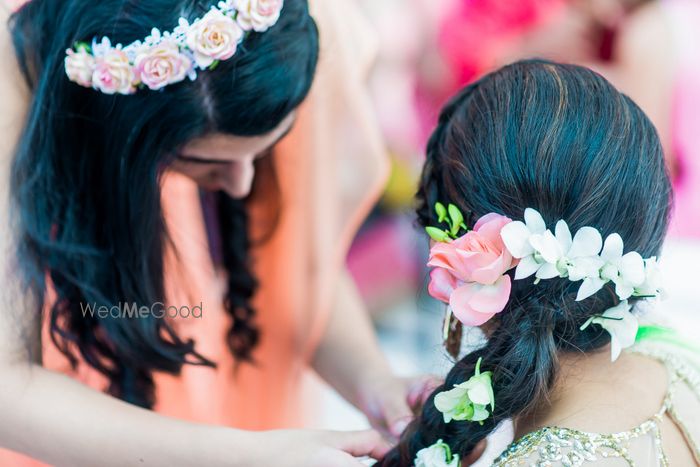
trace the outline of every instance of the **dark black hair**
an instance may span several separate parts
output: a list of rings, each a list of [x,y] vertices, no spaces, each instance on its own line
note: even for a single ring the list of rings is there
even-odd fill
[[[671,198],[670,184],[659,139],[651,122],[633,102],[596,73],[583,67],[530,59],[506,66],[462,90],[444,109],[427,147],[427,156],[417,197],[419,222],[424,225],[438,225],[432,208],[437,201],[454,203],[467,214],[467,225],[473,225],[480,216],[493,212],[522,220],[524,209],[531,207],[541,212],[550,229],[558,219],[565,219],[574,232],[585,225],[595,227],[605,236],[617,231],[624,239],[626,251],[635,250],[647,258],[658,254],[667,228]],[[579,284],[563,279],[552,279],[534,285],[528,280],[515,281],[507,307],[493,319],[486,344],[455,363],[444,384],[431,395],[419,415],[405,431],[398,446],[378,465],[385,466],[411,466],[417,452],[441,439],[464,458],[502,421],[524,415],[545,401],[556,377],[559,352],[593,352],[609,343],[609,335],[596,325],[580,332],[579,327],[589,318],[619,303],[611,285],[582,302],[574,301]],[[494,414],[482,424],[466,421],[445,422],[433,404],[434,395],[470,378],[478,359],[483,358],[482,371],[492,371],[496,404]]]
[[[34,95],[14,161],[11,187],[18,226],[20,272],[27,286],[44,302],[48,279],[56,293],[48,318],[54,342],[75,365],[77,355],[110,379],[109,394],[148,408],[154,404],[153,370],[177,374],[184,363],[215,365],[196,351],[194,342],[181,340],[164,318],[116,319],[82,315],[81,306],[94,303],[110,307],[124,302],[145,306],[164,301],[163,252],[168,239],[160,204],[161,175],[182,146],[196,138],[217,132],[240,136],[264,135],[277,127],[308,95],[318,59],[318,32],[305,0],[286,0],[279,22],[265,33],[250,33],[233,58],[221,62],[215,70],[200,72],[197,79],[168,86],[161,91],[142,90],[131,96],[108,95],[78,86],[67,79],[64,69],[65,50],[76,42],[109,36],[113,42],[126,44],[148,35],[153,27],[171,31],[181,16],[193,19],[206,13],[217,0],[33,0],[12,16],[10,22],[18,61]],[[249,244],[245,202],[218,194],[224,262],[229,274],[229,288],[225,304],[234,321],[228,336],[230,349],[240,362],[250,361],[259,336],[250,300],[257,286],[248,263]]]

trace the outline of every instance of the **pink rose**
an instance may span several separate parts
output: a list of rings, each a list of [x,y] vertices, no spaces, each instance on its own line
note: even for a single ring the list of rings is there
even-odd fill
[[[283,5],[283,0],[234,0],[234,6],[238,12],[237,21],[241,28],[246,31],[254,30],[257,32],[264,32],[277,23],[279,19]]]
[[[456,317],[465,325],[474,326],[483,324],[505,308],[509,298],[512,283],[506,272],[517,265],[518,260],[514,259],[505,246],[500,235],[501,229],[512,221],[508,217],[492,213],[484,216],[477,222],[472,231],[449,243],[437,243],[431,249],[428,265],[435,268],[431,273],[431,279],[428,289],[430,296],[449,304]]]
[[[92,87],[92,80],[93,74],[96,64],[95,58],[87,52],[85,48],[80,48],[77,52],[70,49],[66,50],[65,65],[66,74],[71,81],[85,87]]]
[[[205,69],[217,60],[226,60],[234,55],[243,36],[243,32],[240,27],[231,17],[227,16],[217,9],[212,9],[201,19],[193,23],[187,33],[187,45],[194,54],[195,61],[201,69]]]
[[[180,53],[178,46],[173,41],[165,40],[159,44],[145,49],[136,56],[135,63],[135,72],[138,79],[149,88],[153,90],[161,89],[167,85],[183,81],[187,75],[192,65],[191,60],[186,56]]]
[[[103,55],[96,59],[96,66],[92,76],[92,86],[106,94],[132,94],[135,90],[135,86],[136,80],[133,69],[126,54],[122,51],[117,49],[110,49]]]

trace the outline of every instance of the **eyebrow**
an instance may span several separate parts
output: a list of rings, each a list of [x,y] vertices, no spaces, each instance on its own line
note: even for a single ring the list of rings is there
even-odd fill
[[[187,156],[182,154],[178,154],[177,159],[187,162],[204,164],[211,165],[224,164],[228,164],[233,161],[214,159],[197,157]],[[264,151],[259,154],[260,156],[267,155],[274,146],[275,146],[291,132],[294,127],[294,122],[287,130],[270,145],[268,149]]]

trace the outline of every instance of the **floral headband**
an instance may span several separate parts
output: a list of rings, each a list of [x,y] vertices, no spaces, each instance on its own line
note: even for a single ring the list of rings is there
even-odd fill
[[[572,237],[569,227],[563,219],[557,222],[554,233],[548,230],[540,213],[533,209],[525,209],[524,222],[515,221],[493,212],[478,219],[472,231],[466,227],[463,215],[456,206],[437,203],[435,207],[439,223],[448,227],[427,227],[426,231],[436,243],[431,249],[428,265],[433,268],[428,289],[431,296],[449,304],[444,330],[446,339],[454,318],[465,325],[475,326],[485,323],[505,308],[510,296],[511,280],[507,272],[515,268],[514,279],[521,280],[535,275],[535,283],[557,277],[581,283],[575,301],[581,301],[593,295],[611,281],[620,300],[618,305],[590,318],[580,329],[585,329],[592,324],[601,325],[611,336],[612,361],[617,360],[622,349],[634,343],[638,329],[637,319],[630,311],[629,298],[649,299],[662,295],[656,258],[643,259],[637,252],[624,253],[623,239],[616,233],[609,235],[604,242],[599,231],[591,227],[583,227]],[[474,375],[466,381],[434,396],[433,404],[443,415],[444,423],[465,421],[483,423],[495,409],[495,402],[491,371],[481,371],[482,358],[476,364]],[[419,451],[414,462],[417,467],[457,467],[461,460],[442,439]]]
[[[222,0],[201,18],[195,19],[191,24],[184,18],[180,18],[178,26],[171,32],[162,32],[155,28],[143,41],[136,41],[126,46],[119,44],[112,46],[109,38],[105,37],[99,42],[94,38],[92,44],[78,41],[73,48],[66,51],[65,64],[66,74],[70,80],[84,87],[92,88],[106,94],[132,94],[144,87],[154,90],[188,79],[196,80],[198,70],[214,69],[220,61],[229,59],[236,53],[238,46],[250,31],[265,32],[278,22],[283,6],[283,0]]]
[[[599,231],[591,227],[582,227],[573,237],[566,222],[562,220],[557,222],[554,233],[548,229],[540,213],[532,208],[525,209],[524,222],[516,221],[495,213],[487,214],[479,219],[471,231],[464,225],[464,217],[456,206],[437,203],[435,207],[439,222],[448,228],[427,227],[426,231],[437,243],[431,248],[428,266],[433,267],[428,292],[435,298],[449,304],[447,324],[453,316],[463,324],[470,326],[481,325],[503,310],[509,299],[511,288],[511,277],[507,273],[515,267],[514,280],[521,280],[535,275],[535,283],[557,277],[581,283],[575,301],[581,301],[593,295],[610,282],[614,283],[620,304],[589,320],[582,328],[597,323],[612,334],[612,360],[617,359],[622,348],[632,345],[638,327],[636,319],[630,312],[629,298],[655,298],[661,294],[656,257],[645,259],[637,252],[623,253],[623,239],[615,232],[603,240]]]

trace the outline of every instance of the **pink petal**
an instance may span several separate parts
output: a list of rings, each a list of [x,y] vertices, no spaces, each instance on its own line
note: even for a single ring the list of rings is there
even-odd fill
[[[455,316],[464,324],[468,326],[477,326],[486,322],[504,309],[508,301],[511,287],[510,277],[505,275],[494,284],[486,286],[480,284],[472,283],[465,284],[455,289],[451,295],[449,303]]]
[[[499,313],[504,309],[509,299],[511,288],[511,281],[509,275],[503,275],[494,285],[481,286],[471,301],[472,307],[476,310],[483,313]]]
[[[483,285],[490,285],[495,283],[510,267],[512,260],[511,255],[506,253],[498,257],[488,265],[473,271],[471,275],[472,282],[473,281]]]
[[[498,214],[493,213],[483,216],[476,224],[474,229],[479,235],[487,240],[498,252],[506,248],[501,237],[501,232],[504,227],[513,221],[509,218]]]
[[[430,276],[431,280],[428,286],[428,292],[431,297],[449,304],[450,297],[457,285],[457,281],[455,277],[446,270],[439,268],[431,270]]]

